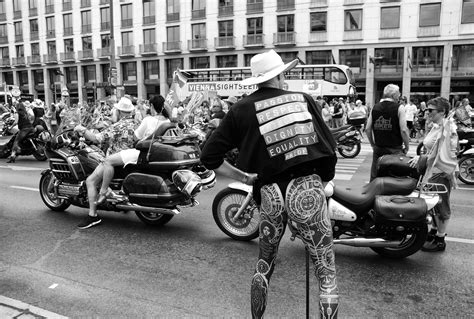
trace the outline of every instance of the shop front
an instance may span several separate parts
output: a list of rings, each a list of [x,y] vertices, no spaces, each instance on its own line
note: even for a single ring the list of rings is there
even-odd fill
[[[367,68],[366,63],[367,49],[351,49],[349,50],[339,50],[339,56],[340,64],[346,65],[350,67],[355,79],[355,84],[357,92],[358,98],[365,102],[366,98],[366,82]]]
[[[443,58],[443,54],[444,46],[437,46],[435,47],[413,47],[413,58],[412,65],[413,65],[411,77],[411,95],[410,97],[415,99],[415,103],[417,103],[428,100],[441,95],[441,86]]]
[[[403,75],[403,56],[404,48],[375,48],[375,57],[370,61],[373,63],[374,73],[374,101],[378,102],[382,97],[384,88],[389,84],[394,84],[399,86],[402,91]],[[405,92],[401,92],[403,96]]]
[[[459,99],[468,98],[472,106],[474,103],[474,45],[455,45],[453,48],[450,93],[450,98],[459,97]]]

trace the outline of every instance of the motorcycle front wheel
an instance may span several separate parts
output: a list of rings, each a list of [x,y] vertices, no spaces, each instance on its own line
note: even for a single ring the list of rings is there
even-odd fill
[[[156,226],[160,226],[164,225],[170,221],[174,216],[173,215],[154,213],[148,212],[144,212],[136,211],[135,213],[140,220],[144,223],[148,225]]]
[[[371,249],[380,255],[386,257],[394,259],[400,259],[405,258],[415,253],[421,249],[426,240],[428,233],[428,226],[425,224],[420,227],[418,232],[407,234],[400,240],[400,245],[396,247],[371,247]]]
[[[347,158],[354,158],[359,154],[361,150],[361,146],[360,142],[353,141],[349,141],[344,144],[338,147],[338,151],[342,157]]]
[[[54,184],[56,179],[52,172],[49,172],[43,175],[42,175],[39,183],[39,187],[40,195],[45,205],[50,209],[54,211],[58,211],[58,212],[66,210],[70,205],[69,201],[63,199],[57,198],[54,188]]]
[[[212,207],[213,217],[219,228],[227,235],[235,240],[244,241],[249,241],[259,237],[259,231],[260,215],[255,201],[252,199],[247,207],[239,218],[235,220],[233,218],[243,203],[247,195],[245,191],[229,188],[225,188],[218,193],[214,199]]]
[[[40,161],[44,161],[48,159],[47,158],[45,151],[45,144],[43,143],[38,143],[36,146],[37,149],[36,150],[33,154],[36,160]]]
[[[474,156],[470,155],[472,156],[465,156],[460,159],[458,164],[459,166],[459,179],[464,183],[470,185],[474,185]]]

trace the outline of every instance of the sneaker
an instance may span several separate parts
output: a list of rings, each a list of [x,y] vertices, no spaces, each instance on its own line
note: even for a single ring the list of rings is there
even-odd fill
[[[96,225],[100,224],[102,220],[101,219],[99,216],[92,216],[88,215],[78,226],[79,229],[86,229]]]
[[[434,236],[436,237],[430,242],[425,242],[425,243],[421,249],[422,251],[429,252],[439,252],[444,251],[446,247],[445,239],[444,235],[443,237]]]

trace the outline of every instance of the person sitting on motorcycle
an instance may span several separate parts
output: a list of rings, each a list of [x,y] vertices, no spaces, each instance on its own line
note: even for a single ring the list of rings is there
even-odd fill
[[[123,127],[120,123],[125,121],[120,120],[100,134],[94,136],[91,132],[82,127],[76,127],[75,131],[82,132],[85,138],[93,141],[103,139],[101,135],[118,126],[122,129],[117,132],[113,133],[114,137],[118,132],[118,139],[123,139],[123,134],[127,134],[126,137],[127,143],[115,143],[112,151],[108,151],[105,159],[86,180],[89,203],[89,213],[87,218],[77,226],[80,228],[85,229],[101,223],[101,219],[97,214],[97,205],[101,204],[110,195],[109,190],[109,185],[114,175],[115,166],[131,164],[137,162],[140,152],[134,148],[135,142],[151,135],[162,122],[169,122],[168,115],[164,105],[165,99],[159,95],[153,97],[150,101],[153,106],[152,116],[146,116],[140,125]],[[134,108],[131,103],[125,107],[123,97],[116,107],[120,116],[127,112],[131,113]],[[102,180],[102,183],[98,198],[97,195],[97,186]],[[133,124],[137,122],[132,120]]]
[[[13,98],[15,101],[14,103],[16,108],[15,119],[15,123],[17,123],[19,131],[16,136],[13,145],[11,154],[8,159],[7,163],[14,163],[17,155],[21,150],[19,146],[22,140],[29,134],[34,130],[27,111],[24,104],[20,100],[21,91],[18,89],[13,89],[11,93]]]

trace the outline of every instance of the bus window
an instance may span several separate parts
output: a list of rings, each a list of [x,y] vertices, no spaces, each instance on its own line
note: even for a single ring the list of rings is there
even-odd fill
[[[347,78],[343,71],[338,68],[332,67],[328,67],[324,69],[324,80],[330,82],[338,84],[346,84],[347,82]]]
[[[295,68],[290,70],[285,73],[285,77],[290,80],[297,80],[302,78],[301,73],[301,69],[300,69]]]

